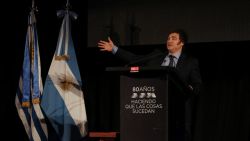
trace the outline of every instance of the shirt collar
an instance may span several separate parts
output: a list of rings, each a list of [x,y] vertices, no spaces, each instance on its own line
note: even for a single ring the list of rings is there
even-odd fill
[[[171,55],[177,58],[178,60],[181,54],[181,49],[180,51],[173,53],[169,53],[168,56]]]

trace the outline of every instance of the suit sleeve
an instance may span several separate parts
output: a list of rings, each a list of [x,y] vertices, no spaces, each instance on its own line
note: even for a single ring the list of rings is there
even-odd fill
[[[124,61],[128,62],[126,63],[131,62],[141,57],[140,55],[137,55],[123,49],[119,48],[115,54],[115,56],[123,60]]]
[[[190,85],[191,85],[193,89],[193,93],[197,95],[198,94],[200,93],[202,85],[202,80],[199,67],[199,63],[197,59],[194,59],[193,64],[192,71],[191,69],[189,80],[190,78]]]

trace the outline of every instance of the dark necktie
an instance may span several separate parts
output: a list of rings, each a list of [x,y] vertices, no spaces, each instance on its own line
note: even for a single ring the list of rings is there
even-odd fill
[[[174,58],[176,58],[172,55],[169,55],[169,57],[170,61],[168,66],[170,67],[174,67]]]

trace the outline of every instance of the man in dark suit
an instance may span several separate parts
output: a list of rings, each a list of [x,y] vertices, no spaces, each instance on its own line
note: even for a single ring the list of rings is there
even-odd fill
[[[157,50],[145,56],[136,55],[130,52],[124,50],[115,46],[110,38],[108,38],[108,41],[102,41],[102,40],[98,42],[98,46],[101,51],[105,51],[112,52],[116,56],[128,62],[133,63],[137,62],[143,63],[148,66],[166,66],[175,67],[177,72],[179,76],[185,84],[192,92],[187,98],[185,102],[185,141],[192,141],[192,121],[194,98],[200,91],[202,81],[200,73],[199,64],[197,59],[185,53],[183,48],[187,41],[187,37],[186,33],[182,30],[174,30],[169,33],[166,43],[166,47],[167,51],[163,52]]]

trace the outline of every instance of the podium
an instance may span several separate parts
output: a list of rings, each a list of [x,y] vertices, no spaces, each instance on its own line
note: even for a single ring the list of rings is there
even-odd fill
[[[185,86],[176,72],[175,68],[165,67],[108,67],[105,71],[119,73],[120,77],[120,141],[180,141],[184,140],[185,119],[184,118],[184,106],[185,96],[188,91]]]

